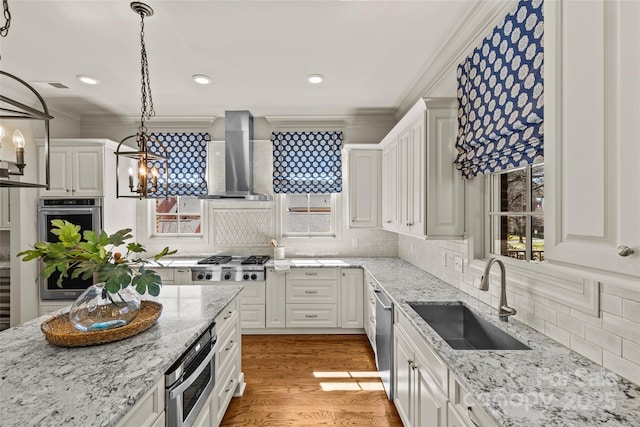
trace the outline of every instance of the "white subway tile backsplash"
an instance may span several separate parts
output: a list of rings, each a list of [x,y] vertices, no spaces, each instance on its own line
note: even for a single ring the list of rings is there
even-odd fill
[[[626,338],[637,343],[640,343],[640,329],[638,324],[630,320],[624,319],[620,317],[612,315],[608,313],[603,313],[603,329],[621,337]]]
[[[570,333],[567,331],[545,320],[545,334],[551,338],[566,346],[566,347],[570,347]]]
[[[596,345],[574,335],[571,335],[571,349],[579,353],[597,363],[602,365],[602,357],[603,349]]]
[[[622,345],[622,357],[632,362],[640,365],[640,344],[635,343],[631,341],[624,339]]]
[[[584,339],[585,337],[585,324],[579,320],[563,313],[557,312],[557,326],[558,326],[572,333],[572,334]]]
[[[545,305],[535,302],[534,305],[534,314],[542,318],[546,321],[556,324],[557,322],[557,312],[551,308]]]
[[[622,316],[622,299],[621,297],[605,293],[601,293],[601,301],[600,299],[601,310],[618,316]]]
[[[521,317],[524,323],[537,330],[540,332],[545,333],[545,323],[544,319],[534,315],[533,313],[523,310]]]
[[[603,366],[624,377],[637,384],[640,384],[640,369],[638,369],[638,365],[626,359],[620,357],[605,350],[603,352]]]
[[[622,355],[622,338],[606,331],[587,324],[585,327],[586,340],[617,355]]]
[[[635,322],[640,323],[640,303],[632,300],[626,299],[622,299],[622,317],[628,320]]]
[[[571,316],[593,326],[600,328],[602,327],[602,316],[598,317],[587,314],[580,311],[572,308],[570,312]]]
[[[602,292],[607,293],[605,294],[615,295],[638,302],[640,302],[640,289],[631,289],[611,283],[604,282],[602,286]]]
[[[570,313],[571,308],[568,306],[564,304],[559,303],[548,298],[545,298],[545,304],[554,309],[560,313],[563,313],[569,315]]]
[[[520,295],[516,295],[515,302],[515,306],[516,306],[518,310],[525,310],[530,312],[533,313],[534,309],[534,301],[530,299],[525,296]]]

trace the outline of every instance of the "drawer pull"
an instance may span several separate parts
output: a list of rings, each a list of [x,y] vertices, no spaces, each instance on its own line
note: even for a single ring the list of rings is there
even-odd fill
[[[480,425],[478,421],[476,420],[474,414],[473,416],[472,408],[473,407],[469,406],[467,408],[467,413],[468,417],[474,426],[479,427],[480,427]]]
[[[305,294],[316,294],[319,292],[316,290],[307,290],[306,289]]]
[[[188,269],[177,269],[177,272],[184,273],[189,273],[192,272]]]
[[[225,347],[225,351],[228,351],[234,347],[235,343],[233,340],[231,342],[230,340],[230,344],[226,349]]]
[[[305,272],[305,275],[310,276],[314,276],[318,274],[317,272]]]
[[[316,314],[307,314],[306,313],[305,318],[316,318],[319,316]]]
[[[223,320],[227,320],[231,317],[233,312],[231,311],[229,311],[227,316],[224,317]]]
[[[231,379],[229,383],[229,387],[224,390],[225,393],[229,392],[233,387],[234,381],[234,379]]]

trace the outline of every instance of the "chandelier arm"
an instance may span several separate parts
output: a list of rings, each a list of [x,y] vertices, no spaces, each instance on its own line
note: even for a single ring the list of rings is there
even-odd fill
[[[3,13],[5,22],[0,29],[0,36],[2,37],[6,37],[8,33],[10,27],[11,21],[11,14],[9,10],[8,1],[9,0],[3,0]]]

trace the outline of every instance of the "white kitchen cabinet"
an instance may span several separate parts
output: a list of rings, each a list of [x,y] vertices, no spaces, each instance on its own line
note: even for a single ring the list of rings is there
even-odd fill
[[[243,282],[244,289],[242,291],[240,295],[241,313],[241,322],[242,328],[248,329],[251,328],[265,328],[265,283],[261,282],[257,283],[249,282]]]
[[[640,130],[640,79],[640,52],[638,48],[640,3],[635,1],[605,0],[578,2],[561,0],[544,3],[545,29],[545,164],[546,173],[545,228],[545,260],[621,274],[636,279],[640,277],[640,214],[640,152],[638,141]],[[623,250],[624,245],[635,251],[630,255]],[[590,65],[584,66],[587,57]]]
[[[447,396],[432,375],[427,359],[423,357],[418,347],[414,346],[412,340],[401,326],[396,325],[394,332],[394,373],[395,377],[394,394],[394,403],[405,426],[428,427],[446,427]]]
[[[193,285],[192,273],[190,268],[179,267],[181,268],[174,268],[174,284],[179,285]]]
[[[367,336],[375,354],[376,351],[375,337],[376,331],[376,302],[375,295],[376,283],[372,276],[366,271],[364,273],[364,311],[363,316],[365,333]]]
[[[165,411],[165,382],[164,375],[155,386],[141,397],[133,407],[121,421],[116,424],[117,427],[153,427],[157,425],[164,425]]]
[[[414,236],[434,238],[452,238],[462,236],[464,230],[463,181],[453,164],[455,156],[455,139],[457,132],[456,102],[452,99],[440,99],[426,100],[421,99],[398,123],[382,141],[383,153],[383,183],[382,187],[383,215],[382,225],[384,229]],[[397,212],[397,225],[394,217]],[[396,199],[397,209],[393,207]]]
[[[65,308],[69,308],[73,301],[63,301],[59,302],[51,301],[40,301],[39,306],[39,315],[42,316],[47,315],[51,315],[57,311]]]
[[[448,427],[474,427],[478,426],[487,427],[496,427],[499,425],[483,411],[475,401],[452,375],[450,382],[448,411],[449,419]]]
[[[11,224],[11,216],[10,212],[11,200],[11,193],[9,188],[0,188],[0,229],[5,229],[10,228]]]
[[[291,270],[286,276],[286,328],[305,327],[328,327],[333,328],[338,327],[338,310],[339,278],[337,268],[297,268]]]
[[[382,209],[382,228],[389,231],[398,231],[399,219],[399,208],[400,204],[399,197],[399,179],[398,168],[399,164],[398,151],[398,139],[394,137],[382,151],[382,183],[381,187]]]
[[[378,228],[380,224],[380,216],[381,205],[380,201],[381,185],[381,154],[379,149],[365,149],[350,147],[346,150],[348,164],[347,171],[347,189],[348,203],[346,212],[347,216],[346,222],[348,228]]]
[[[282,328],[286,327],[285,317],[286,315],[286,274],[276,274],[274,268],[268,268],[267,273],[265,286],[266,294],[266,328]]]
[[[342,274],[341,281],[341,328],[364,328],[364,323],[363,316],[364,308],[363,273],[362,269],[358,268],[346,269],[340,269]]]
[[[104,161],[104,146],[96,145],[64,145],[56,140],[51,142],[50,161],[50,190],[40,189],[40,197],[103,197]],[[44,147],[39,147],[39,169],[42,178],[45,171],[44,158]]]

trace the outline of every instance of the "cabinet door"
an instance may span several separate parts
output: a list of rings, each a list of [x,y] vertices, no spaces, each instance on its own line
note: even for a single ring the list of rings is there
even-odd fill
[[[408,221],[409,233],[422,237],[425,233],[426,217],[426,195],[425,191],[426,179],[426,143],[424,115],[422,115],[412,123],[410,129],[410,137],[408,157],[409,166],[408,170],[409,174],[407,178],[409,184],[408,197]]]
[[[40,196],[45,197],[68,197],[72,195],[72,158],[70,148],[54,147],[50,147],[50,190],[40,189]],[[44,147],[38,148],[39,178],[40,182],[45,182],[45,162]]]
[[[415,376],[415,402],[414,421],[415,425],[423,427],[446,427],[447,397],[443,392],[439,390],[434,380],[426,368],[426,361],[422,360],[418,354],[416,354],[416,359],[413,367]]]
[[[427,108],[427,175],[427,188],[426,235],[434,237],[459,237],[463,235],[464,229],[464,184],[460,173],[456,169],[453,163],[456,154],[455,145],[455,139],[457,135],[457,113],[455,108]]]
[[[363,150],[351,149],[348,154],[349,169],[348,170],[348,184],[349,200],[347,218],[348,228],[377,228],[379,225],[379,217],[380,205],[379,201],[380,191],[380,150]]]
[[[412,183],[413,185],[413,163],[411,160],[411,131],[409,127],[403,131],[399,136],[398,141],[399,163],[399,169],[398,173],[399,181],[399,221],[398,230],[405,233],[409,233],[411,229],[410,226],[412,206],[411,198],[413,193]]]
[[[341,294],[341,328],[364,328],[363,316],[364,306],[363,302],[364,298],[363,273],[362,269],[359,268],[355,269],[342,269]]]
[[[87,147],[77,147],[72,150],[72,184],[72,195],[75,197],[99,197],[103,195],[103,148],[96,146],[91,146]]]
[[[286,274],[276,274],[274,269],[269,268],[267,274],[265,286],[266,288],[266,328],[282,328],[286,327],[285,317],[286,311],[286,297],[285,293],[286,287]]]
[[[413,391],[412,393],[413,383],[412,379],[413,377],[413,350],[408,341],[400,329],[396,328],[394,332],[394,374],[395,378],[394,393],[394,403],[404,425],[408,427],[413,425],[412,409]]]
[[[637,100],[640,95],[640,55],[637,44],[640,34],[637,17],[640,13],[640,2],[595,0],[587,2],[558,1],[544,3],[545,25],[545,158],[547,200],[545,204],[545,259],[623,274],[636,278],[640,277],[640,199],[637,194],[640,183],[640,153],[637,136],[640,131],[640,107]],[[635,253],[617,252],[620,246],[630,247]],[[583,67],[586,56],[589,60],[589,67]]]
[[[396,140],[383,149],[382,158],[382,214],[383,212],[382,225],[383,229],[394,231],[398,231],[399,217],[398,213],[399,205],[399,195],[398,164],[399,160],[398,155],[398,144]]]

